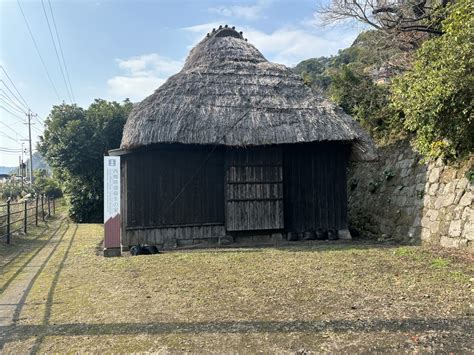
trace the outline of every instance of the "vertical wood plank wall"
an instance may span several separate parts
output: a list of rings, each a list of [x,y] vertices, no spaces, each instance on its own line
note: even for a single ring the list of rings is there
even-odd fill
[[[155,151],[144,151],[126,156],[126,177],[125,181],[126,198],[124,199],[126,224],[127,228],[208,224],[224,224],[224,173],[223,150],[198,147],[175,149],[169,147]]]
[[[282,151],[280,146],[274,147],[256,147],[245,149],[227,149],[225,154],[226,174],[226,230],[231,231],[246,231],[280,229],[284,227],[283,210],[283,184]]]
[[[122,156],[122,229],[124,238],[133,237],[134,244],[164,241],[171,244],[171,239],[192,238],[187,232],[191,231],[202,239],[209,230],[216,234],[212,226],[222,226],[222,230],[233,231],[283,230],[300,232],[321,228],[347,229],[347,206],[346,173],[348,158],[348,147],[339,143],[312,143],[303,144],[242,148],[219,148],[214,150],[210,147],[168,145],[163,148],[136,152]],[[201,227],[198,234],[192,226]]]
[[[347,200],[346,171],[348,159],[348,151],[346,146],[339,143],[311,143],[313,144],[291,145],[286,146],[284,150],[284,179],[285,201],[285,229],[289,231],[302,232],[319,228],[347,229]]]

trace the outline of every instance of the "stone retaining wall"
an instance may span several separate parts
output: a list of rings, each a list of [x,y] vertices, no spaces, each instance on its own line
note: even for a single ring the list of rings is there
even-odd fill
[[[413,151],[407,141],[400,141],[379,149],[380,161],[372,163],[354,163],[349,170],[348,186],[349,202],[349,218],[351,227],[368,236],[385,239],[392,239],[413,244],[426,243],[438,244],[447,247],[463,248],[474,251],[474,210],[473,205],[474,187],[469,181],[466,173],[473,169],[474,157],[460,166],[448,166],[439,161],[423,164],[419,155]]]

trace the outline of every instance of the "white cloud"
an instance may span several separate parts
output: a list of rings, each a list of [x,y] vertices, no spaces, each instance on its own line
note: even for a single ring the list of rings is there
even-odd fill
[[[127,97],[134,101],[138,101],[153,93],[154,90],[164,83],[169,76],[178,72],[183,65],[182,61],[178,61],[163,57],[155,53],[151,53],[126,59],[117,59],[118,66],[125,74],[112,77],[107,82],[110,94],[119,100],[122,100]]]
[[[182,28],[182,31],[183,30],[191,34],[190,38],[191,42],[187,47],[189,50],[191,49],[200,41],[205,37],[207,33],[212,32],[213,28],[217,29],[224,21],[220,21],[222,22],[212,22],[191,26]]]
[[[213,28],[218,28],[220,24],[221,26],[223,22],[210,22],[208,23],[200,24],[187,27],[184,27],[183,30],[193,33],[201,35],[205,35],[207,33],[211,32]]]
[[[313,31],[302,28],[295,27],[293,28],[283,28],[267,33],[251,28],[244,29],[244,37],[248,38],[248,41],[253,44],[271,61],[287,65],[292,66],[305,59],[336,54],[338,50],[349,46],[357,36],[358,31],[339,31],[335,30],[327,31]]]
[[[223,6],[213,7],[208,9],[209,12],[220,16],[241,18],[248,20],[254,20],[258,19],[263,18],[263,10],[268,6],[269,2],[268,0],[261,0],[252,5],[248,6],[236,5]]]
[[[266,32],[250,27],[243,27],[244,36],[264,54],[270,61],[284,64],[288,66],[293,66],[303,60],[315,57],[334,55],[340,49],[348,47],[356,37],[359,31],[357,28],[339,27],[324,29],[307,26],[302,22],[295,26],[282,27],[271,32]],[[154,53],[123,59],[117,59],[118,66],[123,73],[113,77],[107,81],[109,92],[115,100],[122,100],[127,97],[134,101],[138,101],[153,93],[154,90],[164,83],[169,76],[178,72],[182,67],[183,61],[173,60]],[[217,28],[223,22],[211,22],[182,28],[190,35],[191,48],[213,29]]]
[[[293,66],[303,60],[315,57],[324,56],[336,55],[338,50],[350,46],[361,29],[354,26],[343,26],[326,28],[311,26],[305,20],[294,26],[288,26],[277,29],[272,32],[265,32],[248,26],[240,28],[244,33],[244,37],[261,51],[268,60],[283,64]],[[208,22],[210,23],[200,24],[183,28],[192,35],[190,49],[205,37],[206,33],[211,32],[213,28],[218,28],[223,22]]]

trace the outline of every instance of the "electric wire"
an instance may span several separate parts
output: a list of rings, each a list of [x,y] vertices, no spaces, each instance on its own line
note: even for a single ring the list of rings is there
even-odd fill
[[[54,27],[57,40],[61,55],[64,67],[66,74],[67,80],[69,84],[70,89],[74,104],[76,102],[73,90],[71,83],[68,69],[64,55],[59,35],[57,28],[55,19],[52,7],[51,2],[52,1],[48,0],[53,26]]]
[[[27,110],[29,107],[29,106],[24,98],[21,94],[12,80],[8,74],[6,70],[3,66],[4,65],[0,65],[1,68],[4,73],[12,85],[15,90],[18,94],[22,100],[25,107]],[[13,93],[12,94],[18,102],[21,102]],[[6,86],[7,86],[5,83],[3,84]],[[2,81],[3,83],[3,80]]]
[[[29,110],[36,115],[41,125],[44,125],[40,116],[32,111],[28,104],[16,86],[4,67],[0,65],[1,68],[12,85],[15,90],[22,100],[20,101],[13,91],[10,88],[7,83],[1,79],[0,80],[6,88],[14,98],[16,100],[14,100],[10,97],[6,91],[1,88],[0,87],[0,91],[5,95],[0,95],[0,96],[4,96],[12,103],[20,109],[21,109],[24,114],[28,114],[27,113],[24,109]],[[19,105],[21,104],[22,106]]]
[[[20,102],[16,96],[7,84],[6,82],[1,79],[0,80],[0,81],[10,93],[16,100],[18,102]],[[25,108],[28,109],[28,107]],[[4,90],[3,92],[5,92]]]
[[[37,53],[44,68],[49,81],[59,101],[61,101],[59,94],[53,81],[52,80],[49,72],[42,56],[39,50],[39,48],[35,39],[32,32],[25,14],[22,8],[19,0],[17,0],[17,2],[24,20],[31,38],[35,47]]]
[[[67,92],[70,102],[73,103],[72,97],[68,85],[63,68],[59,55],[55,40],[54,39],[49,19],[47,15],[45,6],[44,5],[44,0],[41,0],[41,3],[46,20],[51,40],[52,41],[56,57],[60,70]]]
[[[16,131],[8,125],[1,121],[0,120],[0,124],[1,124],[7,128],[11,131],[16,135],[21,136],[21,134]]]
[[[20,148],[12,148],[4,147],[0,147],[0,151],[7,151],[16,152],[20,152],[23,150]]]
[[[17,141],[19,140],[12,137],[4,132],[0,131],[0,135],[6,136],[5,137],[10,139],[15,142],[19,142]]]
[[[2,97],[0,95],[0,103],[2,103],[7,106],[7,107],[15,112],[16,112],[20,114],[24,114],[25,112],[12,105]]]
[[[3,97],[9,104],[14,106],[19,110],[24,113],[26,113],[26,112],[23,107],[23,106],[18,105],[15,101],[10,98],[3,89],[0,89],[1,93],[0,92],[0,97]]]
[[[13,112],[12,112],[3,106],[1,104],[0,107],[1,108],[12,115],[13,116],[22,120],[25,119],[21,117],[17,114]]]

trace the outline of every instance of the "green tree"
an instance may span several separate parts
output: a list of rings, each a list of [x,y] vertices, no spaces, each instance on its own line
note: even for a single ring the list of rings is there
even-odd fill
[[[127,99],[123,104],[97,99],[85,110],[75,105],[62,104],[54,107],[45,122],[45,129],[44,136],[40,138],[39,149],[52,168],[56,177],[60,183],[69,206],[69,214],[75,222],[100,222],[102,218],[103,190],[103,156],[111,149],[119,147],[122,135],[122,130],[132,106]]]
[[[54,197],[57,198],[62,196],[62,192],[58,183],[54,178],[50,177],[45,169],[39,169],[34,171],[33,189],[35,193],[39,195],[41,194],[45,194],[50,197]]]
[[[374,137],[379,138],[389,134],[393,128],[394,122],[392,118],[394,117],[394,111],[390,106],[390,93],[388,87],[385,85],[374,84],[373,80],[367,75],[354,70],[351,65],[342,65],[340,69],[334,70],[331,76],[331,83],[327,91],[330,98],[336,103],[343,108],[345,112],[351,115],[365,127]]]
[[[474,16],[472,2],[468,0],[460,0],[451,6],[448,18],[442,24],[444,35],[425,42],[417,53],[412,69],[407,72],[393,83],[393,103],[395,108],[401,111],[404,118],[404,126],[410,131],[415,132],[414,147],[427,158],[442,157],[446,159],[455,159],[473,151],[474,145],[473,107],[474,85],[473,79],[474,59],[473,47],[474,39]]]

